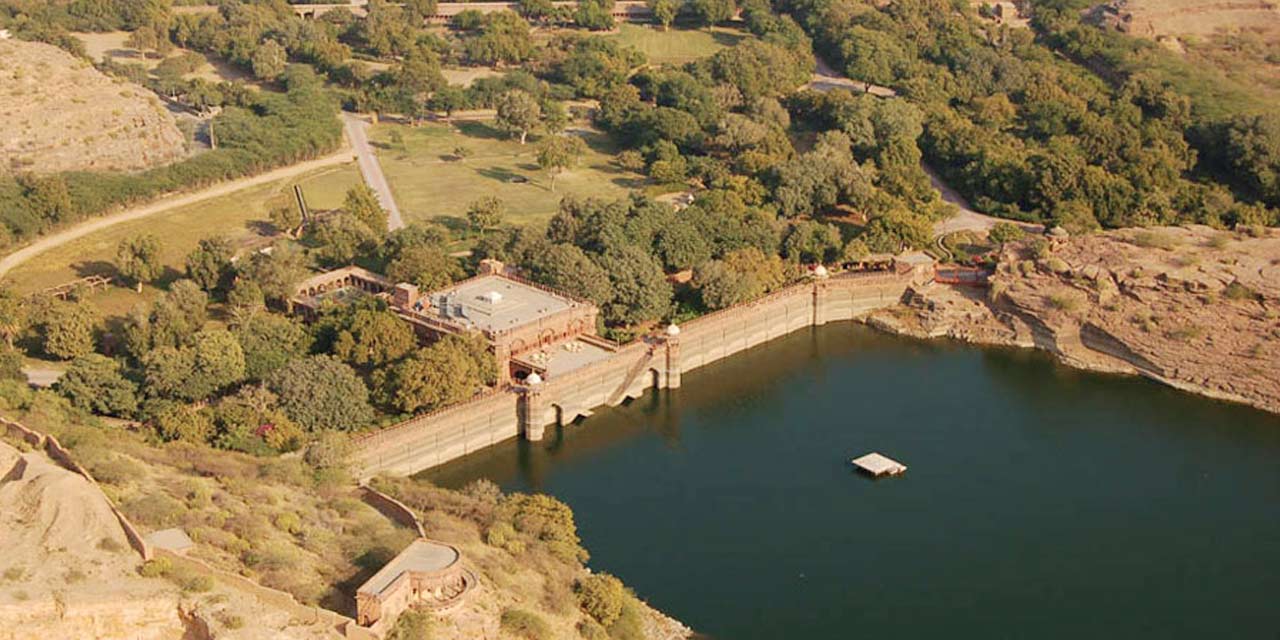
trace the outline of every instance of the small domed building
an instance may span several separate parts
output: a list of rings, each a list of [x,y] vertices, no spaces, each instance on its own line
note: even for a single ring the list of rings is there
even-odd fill
[[[415,605],[437,613],[444,612],[455,606],[476,583],[475,575],[463,567],[461,553],[454,546],[425,539],[419,539],[414,541],[356,590],[357,623],[362,626],[380,629],[393,624],[401,612]]]

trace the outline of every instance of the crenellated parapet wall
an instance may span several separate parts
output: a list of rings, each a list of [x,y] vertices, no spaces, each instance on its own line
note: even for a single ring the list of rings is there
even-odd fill
[[[848,321],[900,303],[908,288],[932,278],[932,266],[899,266],[889,271],[847,273],[794,285],[757,300],[695,319],[666,334],[646,337],[618,348],[612,356],[536,384],[516,386],[364,436],[358,440],[356,458],[361,478],[383,473],[407,475],[436,466],[517,435],[540,441],[547,427],[589,416],[596,407],[616,405],[649,389],[680,387],[682,374],[798,330],[837,321]]]

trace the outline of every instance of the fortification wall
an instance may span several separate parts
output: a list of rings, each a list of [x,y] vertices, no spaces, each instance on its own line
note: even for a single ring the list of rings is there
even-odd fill
[[[917,270],[850,274],[799,284],[757,300],[687,322],[676,337],[650,337],[622,347],[615,356],[528,388],[500,392],[432,414],[422,416],[358,440],[356,458],[361,478],[383,473],[406,475],[436,466],[519,434],[524,428],[529,439],[540,439],[544,426],[568,423],[600,406],[617,404],[629,397],[639,397],[646,389],[678,386],[678,375],[798,330],[837,321],[847,321],[899,303],[909,286],[927,275]]]
[[[473,400],[436,412],[420,416],[386,429],[368,435],[357,441],[356,461],[364,478],[381,472],[397,475],[407,475],[432,467],[518,435],[520,431],[517,407],[518,395],[510,390],[500,390]]]

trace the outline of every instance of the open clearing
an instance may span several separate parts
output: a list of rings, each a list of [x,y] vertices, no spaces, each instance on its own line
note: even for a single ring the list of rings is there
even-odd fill
[[[140,64],[149,70],[155,68],[163,58],[145,56],[139,51],[126,46],[125,42],[129,36],[129,31],[114,31],[101,33],[77,32],[71,34],[83,42],[90,58],[97,62],[108,60],[123,64]],[[212,82],[239,81],[254,85],[254,80],[250,74],[224,61],[195,52],[206,60],[193,72],[184,76],[189,79],[198,77]],[[189,50],[176,47],[170,56],[179,55]]]
[[[622,44],[631,46],[644,53],[649,62],[655,64],[681,64],[712,55],[723,48],[731,47],[750,35],[732,28],[716,27],[698,30],[673,28],[664,32],[659,26],[622,23],[616,35],[609,36]]]
[[[406,222],[431,219],[463,217],[469,204],[485,196],[497,196],[507,204],[507,223],[519,224],[545,220],[554,214],[563,196],[617,198],[644,184],[643,176],[620,170],[609,163],[617,149],[605,134],[578,129],[590,148],[576,167],[559,176],[553,193],[548,175],[537,166],[537,138],[533,136],[523,146],[486,122],[457,122],[455,130],[442,123],[431,123],[416,127],[397,124],[380,124],[370,128],[370,137],[378,151],[379,160]],[[456,147],[465,147],[470,154],[460,161],[452,154]],[[402,144],[392,143],[392,133],[399,133]]]
[[[162,259],[169,269],[163,280],[175,279],[181,271],[185,256],[202,238],[222,234],[242,246],[265,240],[264,234],[272,232],[267,220],[270,208],[290,201],[292,185],[301,184],[309,206],[314,209],[340,206],[347,189],[360,182],[359,172],[352,163],[313,172],[299,179],[289,179],[251,188],[226,196],[178,208],[159,214],[115,225],[51,249],[15,268],[6,278],[19,292],[33,292],[87,275],[114,273],[113,261],[117,244],[126,237],[144,233],[153,234],[162,239]],[[139,295],[128,288],[111,287],[91,297],[93,301],[107,316],[125,313],[140,301]],[[151,287],[144,287],[144,298],[156,293]]]

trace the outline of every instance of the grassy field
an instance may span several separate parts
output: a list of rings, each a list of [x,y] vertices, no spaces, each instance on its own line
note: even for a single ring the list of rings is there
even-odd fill
[[[698,30],[674,28],[663,32],[659,26],[622,23],[618,33],[612,37],[622,44],[631,46],[644,53],[650,63],[661,64],[680,64],[712,55],[723,48],[731,46],[750,35],[735,29],[719,27]]]
[[[371,139],[378,148],[380,162],[406,221],[436,219],[451,226],[459,224],[469,204],[485,196],[498,196],[508,205],[507,222],[517,224],[546,220],[556,211],[561,198],[571,194],[583,197],[618,198],[643,184],[642,176],[622,171],[611,165],[610,160],[617,150],[607,136],[594,132],[582,132],[590,148],[577,167],[559,176],[552,192],[549,176],[536,165],[537,139],[531,136],[528,144],[522,146],[486,122],[458,122],[456,130],[442,123],[431,123],[416,128],[399,124],[379,124],[371,130]],[[453,157],[453,150],[459,146],[467,148],[470,155],[463,160]],[[399,133],[402,144],[392,143],[393,133]]]
[[[49,250],[13,270],[6,278],[8,284],[21,292],[32,292],[67,282],[86,275],[112,273],[116,247],[123,238],[144,233],[154,234],[162,240],[162,258],[170,270],[165,280],[178,277],[186,254],[203,238],[221,234],[242,245],[253,242],[272,232],[267,220],[270,208],[290,201],[292,184],[301,184],[310,208],[332,208],[340,205],[347,189],[360,181],[358,170],[351,164],[319,171],[297,180],[284,181],[244,190],[223,198],[218,198],[145,218],[120,224]],[[94,303],[107,315],[118,315],[126,312],[139,302],[155,295],[156,291],[147,286],[142,296],[129,289],[113,287],[92,296]]]

